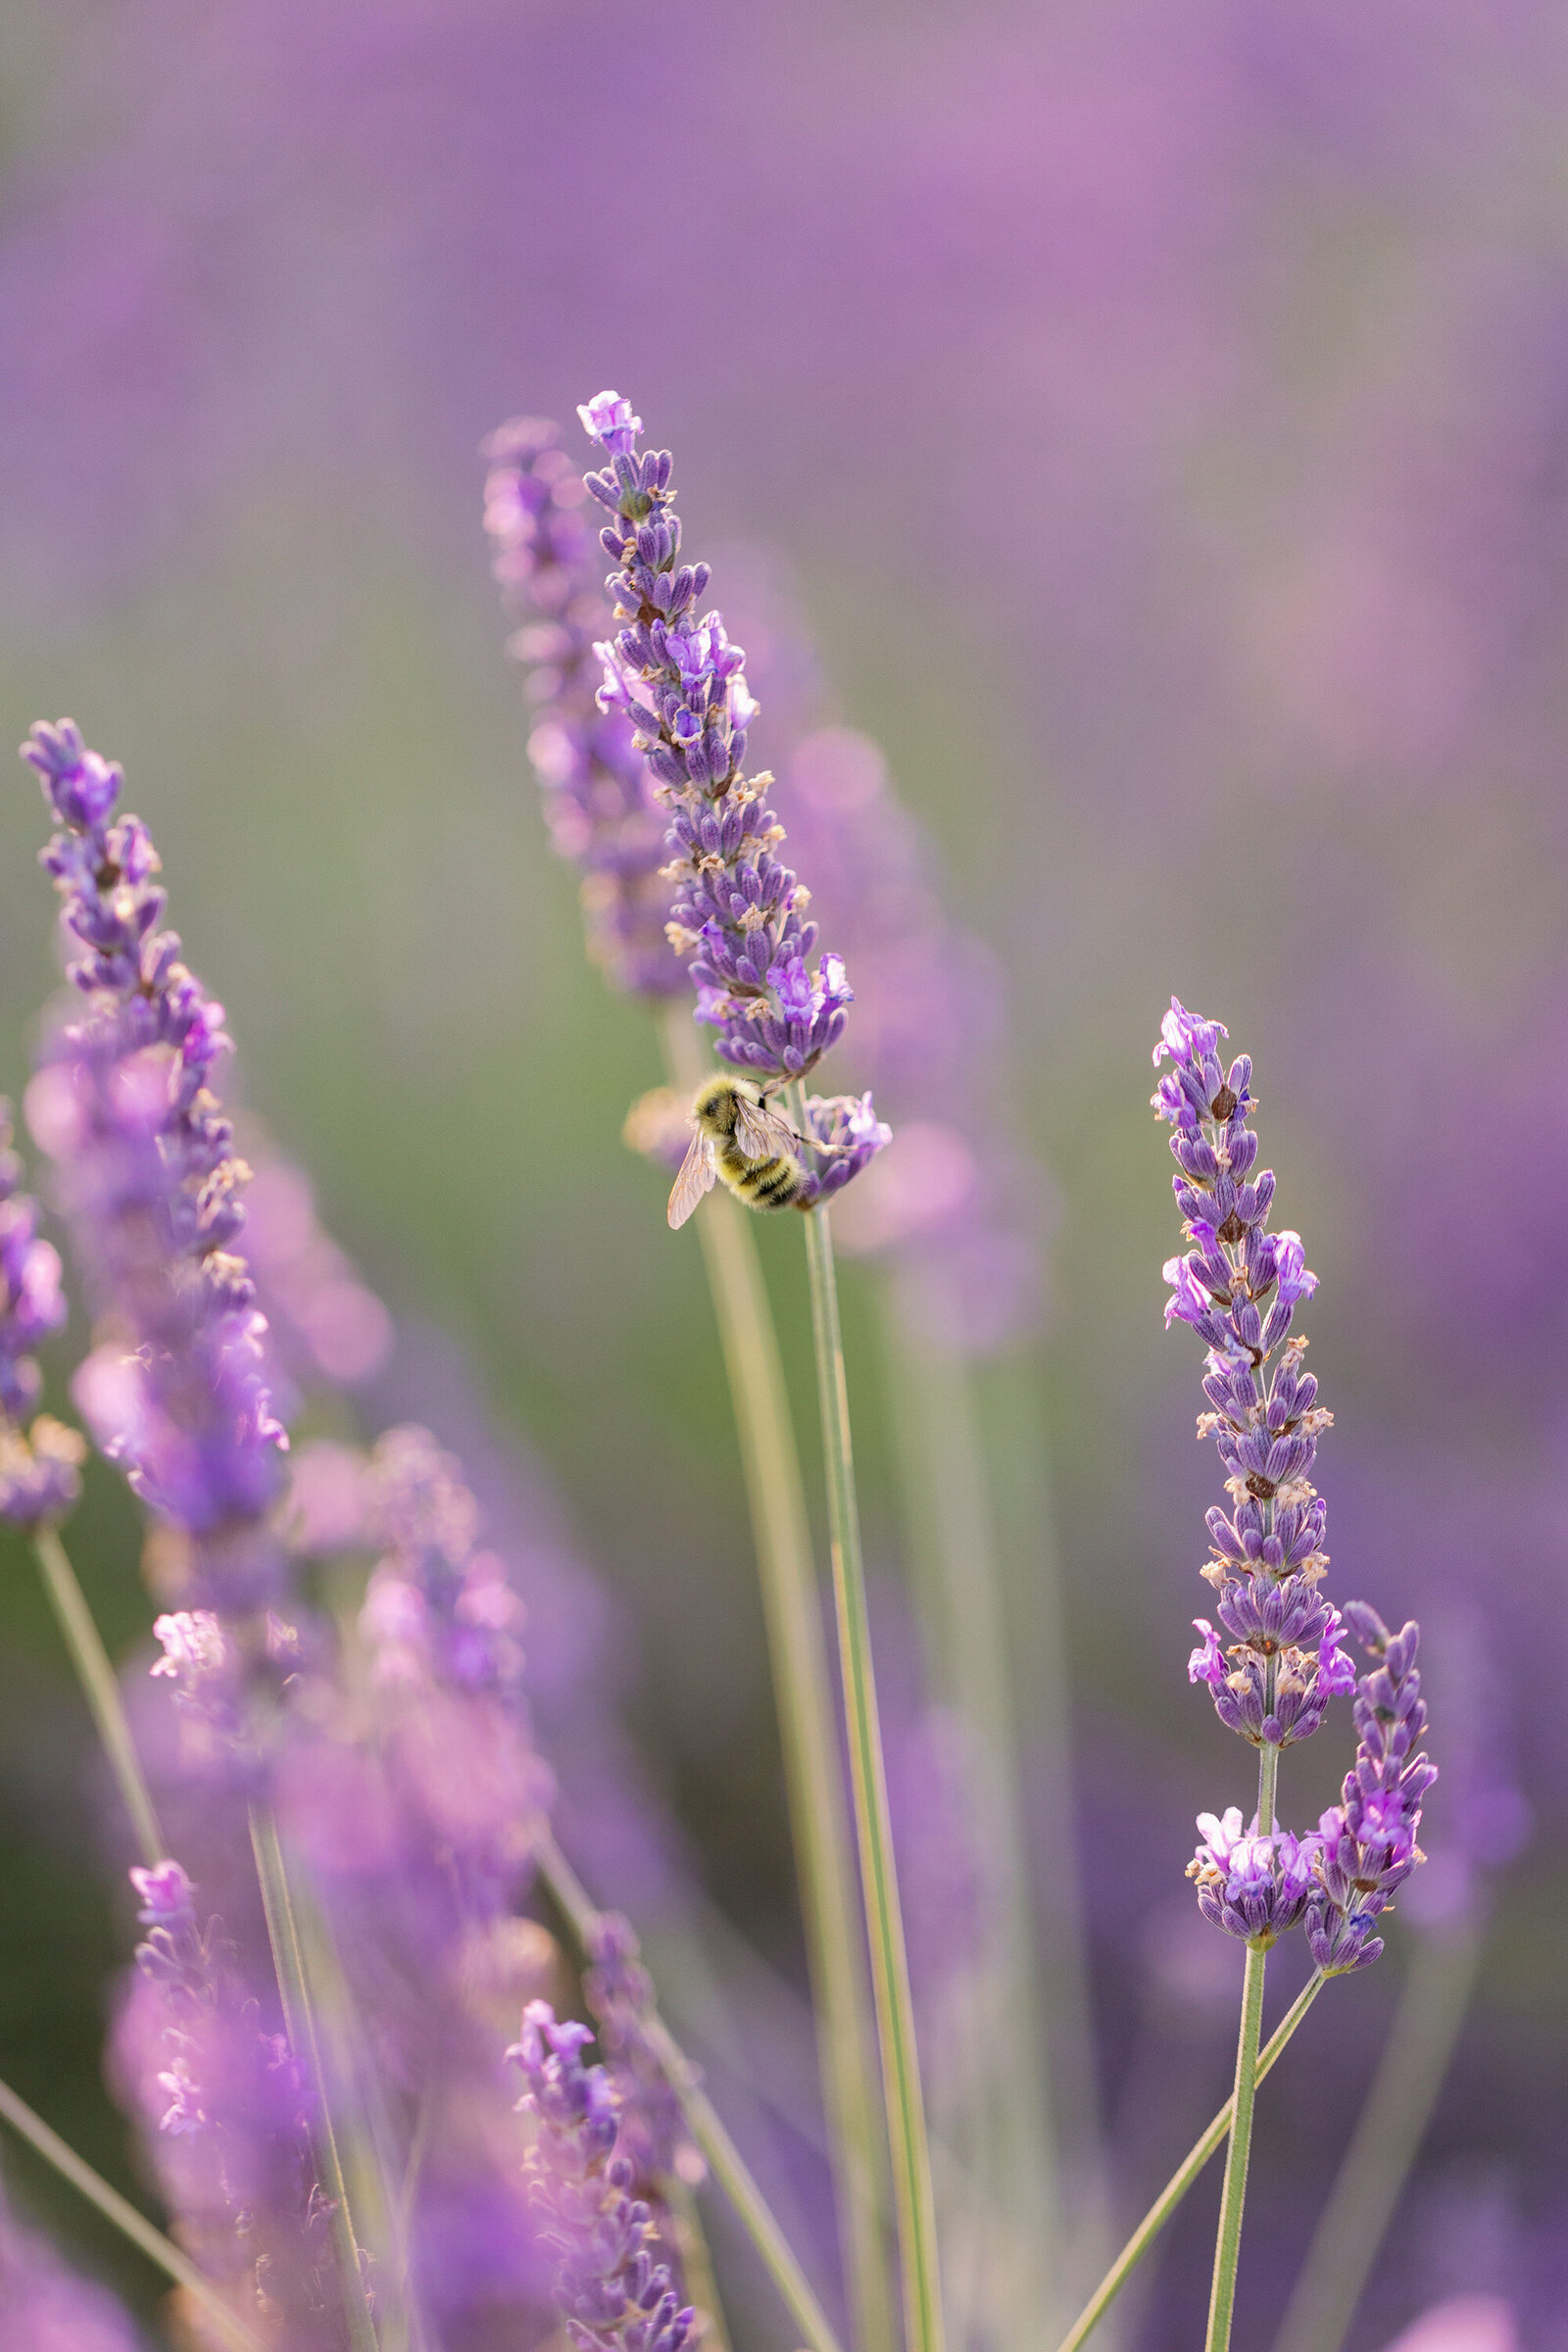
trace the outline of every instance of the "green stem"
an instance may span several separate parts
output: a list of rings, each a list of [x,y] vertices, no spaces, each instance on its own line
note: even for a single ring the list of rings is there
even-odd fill
[[[855,2338],[860,2352],[892,2352],[895,2334],[882,2228],[883,2147],[877,2098],[874,2032],[863,1943],[859,1934],[855,1867],[841,1784],[837,1731],[819,1608],[818,1584],[801,1469],[773,1320],[747,1210],[724,1195],[705,1202],[698,1226],[730,1388],[758,1562],[817,2034],[818,2059]],[[695,1089],[707,1066],[685,1006],[672,1010],[665,1024],[666,1062],[677,1085]]]
[[[1078,2352],[1229,2133],[1234,2111],[1234,2097],[1222,2107],[1138,2225],[1061,2344],[1057,2352]],[[1328,1979],[1318,1972],[1310,1979],[1258,2057],[1255,2080],[1258,2083],[1269,2074]]]
[[[1014,1692],[1017,1663],[1008,1639],[1003,1572],[973,1369],[964,1356],[901,1310],[896,1285],[884,1283],[889,1422],[906,1497],[906,1539],[926,1650],[938,1690],[959,1719],[977,1822],[983,1826],[991,1926],[946,2020],[947,2060],[929,2083],[938,2212],[950,2320],[955,2337],[1021,2342],[1047,2313],[1059,2326],[1074,2308],[1062,2278],[1065,2237],[1060,2158],[1053,2129],[1053,2082],[1045,2045],[1020,1790]],[[1050,1752],[1059,1745],[1041,1719],[1060,1694],[1053,1677],[1031,1718],[1031,1740]],[[1031,1608],[1036,1607],[1043,1549],[1037,1537],[1030,1546]],[[1065,1789],[1054,1782],[1046,1794],[1059,1818],[1071,1817]],[[1073,1895],[1053,1877],[1053,1909],[1074,1911]]]
[[[104,1751],[148,1868],[155,1868],[168,1853],[126,1719],[118,1681],[90,1610],[55,1526],[46,1522],[34,1529],[32,1546],[48,1595],[76,1671]]]
[[[289,2043],[315,2096],[311,2139],[318,2183],[328,2207],[328,2222],[352,2352],[379,2352],[335,2132],[326,2096],[325,2078],[281,1845],[273,1816],[263,1806],[251,1807],[250,1834]]]
[[[656,2010],[649,2010],[640,2019],[646,2038],[680,2104],[684,2118],[714,2178],[745,2228],[812,2352],[841,2352],[835,2333],[795,2254],[715,2109],[698,2085],[695,2070]],[[585,1953],[595,1940],[600,1914],[548,1830],[536,1839],[535,1852],[540,1872]]]
[[[1221,2200],[1205,2352],[1228,2352],[1233,2315],[1250,2145],[1268,1944],[1248,1946],[1237,2058],[1232,2121]],[[1272,1833],[1279,1748],[1265,1741],[1260,1752],[1257,1835]]]
[[[13,2089],[0,2082],[0,2117],[174,2283],[199,2302],[215,2332],[235,2352],[266,2352],[262,2340],[231,2309],[219,2290],[178,2246],[172,2241],[66,2143]]]
[[[872,1658],[831,1233],[827,1210],[819,1205],[807,1212],[807,1248],[828,1496],[831,1547],[854,1801],[893,2172],[908,2352],[941,2352],[944,2330],[932,2184],[904,1931],[900,1908]],[[797,1126],[805,1126],[804,1089],[791,1089]]]
[[[1475,1984],[1483,1939],[1477,1924],[1468,1922],[1446,1935],[1424,1934],[1415,1946],[1393,2025],[1353,2135],[1311,2241],[1277,2338],[1274,2352],[1340,2352],[1428,2125]]]

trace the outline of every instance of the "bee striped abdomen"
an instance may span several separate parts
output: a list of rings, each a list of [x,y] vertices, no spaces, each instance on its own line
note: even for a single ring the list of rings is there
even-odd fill
[[[786,1208],[797,1200],[805,1187],[804,1172],[795,1160],[780,1153],[760,1160],[749,1160],[733,1146],[718,1153],[717,1170],[727,1187],[752,1208],[762,1211]]]

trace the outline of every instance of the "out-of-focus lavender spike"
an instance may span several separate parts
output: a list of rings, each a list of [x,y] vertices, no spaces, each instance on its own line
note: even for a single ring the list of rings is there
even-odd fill
[[[371,1453],[368,1482],[371,1530],[385,1550],[369,1581],[360,1625],[371,1652],[401,1801],[424,1814],[427,1832],[446,1851],[466,1910],[478,1921],[497,1917],[512,1901],[529,1865],[535,1820],[551,1801],[552,1780],[532,1747],[522,1696],[521,1605],[496,1553],[477,1545],[478,1512],[460,1466],[423,1428],[408,1425],[384,1434]]]
[[[641,1961],[639,1942],[628,1921],[618,1912],[598,1913],[587,1944],[584,1994],[595,2020],[616,2096],[620,2125],[619,2147],[632,2163],[636,2180],[658,2194],[672,2178],[694,2187],[706,2177],[706,2163],[691,2137],[678,2099],[649,2040],[645,2022],[654,2005],[653,1984]]]
[[[1346,1610],[1353,1631],[1375,1663],[1358,1679],[1353,1711],[1358,1740],[1354,1763],[1344,1784],[1341,1802],[1320,1816],[1321,1847],[1315,1863],[1319,1883],[1307,1914],[1307,1937],[1316,1963],[1328,1976],[1348,1973],[1372,1964],[1385,1947],[1373,1929],[1379,1916],[1424,1857],[1416,1841],[1424,1795],[1437,1779],[1437,1768],[1417,1746],[1428,1722],[1416,1664],[1420,1631],[1413,1620],[1394,1635],[1368,1605],[1352,1601]]]
[[[1220,1719],[1254,1745],[1283,1747],[1318,1730],[1331,1697],[1353,1688],[1354,1668],[1339,1640],[1343,1620],[1316,1591],[1327,1566],[1324,1504],[1309,1482],[1319,1436],[1333,1419],[1317,1402],[1317,1381],[1302,1367],[1306,1341],[1288,1337],[1296,1304],[1316,1291],[1298,1234],[1266,1230],[1276,1183],[1272,1171],[1255,1171],[1258,1140],[1250,1127],[1251,1061],[1244,1055],[1223,1070],[1218,1052],[1223,1026],[1192,1014],[1173,999],[1152,1059],[1173,1061],[1152,1100],[1157,1116],[1171,1123],[1175,1196],[1191,1250],[1163,1268],[1172,1290],[1165,1318],[1190,1323],[1208,1346],[1203,1389],[1212,1410],[1199,1418],[1199,1435],[1215,1437],[1231,1507],[1206,1514],[1213,1557],[1202,1573],[1216,1590],[1216,1615],[1233,1640],[1227,1648],[1208,1619],[1194,1621],[1201,1640],[1189,1661],[1189,1679],[1208,1685]]]
[[[216,1919],[199,1927],[192,1882],[177,1862],[130,1872],[146,1936],[136,1951],[137,1976],[114,2032],[113,2068],[123,2097],[142,2120],[160,2187],[192,2256],[280,2352],[339,2352],[342,2309],[310,2158],[307,2094],[283,2034],[270,2030]]]
[[[1533,1811],[1521,1788],[1508,1741],[1509,1716],[1481,1608],[1464,1602],[1441,1601],[1423,1610],[1423,1691],[1434,1695],[1444,1730],[1443,1796],[1436,1817],[1427,1823],[1427,1865],[1410,1885],[1403,1904],[1409,1919],[1440,1937],[1480,1930],[1489,1910],[1494,1879],[1530,1842]]]
[[[1049,1181],[1008,1141],[1004,983],[985,943],[955,922],[942,904],[931,843],[898,797],[881,747],[855,728],[829,723],[797,681],[810,667],[798,651],[801,622],[779,583],[753,588],[760,610],[743,613],[747,644],[764,647],[759,685],[772,715],[781,698],[801,722],[779,765],[794,849],[814,876],[813,909],[843,946],[856,973],[857,1020],[846,1057],[897,1120],[900,1146],[849,1200],[834,1229],[844,1248],[890,1263],[903,1313],[941,1345],[970,1356],[991,1353],[1028,1335],[1039,1321],[1044,1294],[1037,1234],[1052,1212]]]
[[[633,2194],[634,2167],[620,2147],[616,2099],[605,2067],[585,2065],[582,2052],[593,2036],[586,2026],[557,2019],[549,2003],[535,2000],[524,2011],[521,2040],[507,2054],[522,2073],[525,2086],[518,2107],[534,2121],[538,2133],[527,2160],[531,2194],[548,2221],[548,2241],[558,2260],[557,2303],[566,2330],[580,2352],[679,2352],[691,2333],[696,2312],[680,2305],[669,2271],[652,2256],[653,2224],[648,2205]]]
[[[58,1251],[37,1234],[37,1204],[22,1188],[22,1162],[12,1146],[10,1104],[0,1098],[0,1519],[24,1528],[61,1517],[75,1504],[85,1447],[79,1435],[49,1415],[36,1415],[26,1430],[23,1425],[37,1403],[43,1383],[34,1350],[64,1326],[67,1316]]]
[[[106,2288],[71,2273],[45,2239],[18,2224],[0,2200],[0,2341],[20,2352],[143,2352],[144,2337]]]
[[[83,950],[68,975],[86,1000],[80,1016],[58,1027],[26,1095],[29,1125],[56,1166],[58,1193],[103,1332],[75,1378],[74,1394],[98,1442],[157,1516],[189,1538],[192,1597],[227,1610],[264,1608],[280,1591],[281,1553],[263,1526],[278,1492],[284,1434],[273,1413],[263,1371],[261,1318],[248,1266],[234,1248],[245,1218],[239,1196],[249,1172],[233,1152],[232,1130],[208,1081],[228,1044],[221,1011],[180,960],[177,935],[158,928],[165,905],[156,850],[137,817],[113,818],[122,773],[86,747],[73,721],[36,725],[22,755],[36,770],[59,828],[41,858],[63,899],[65,924]]]
[[[394,1339],[390,1314],[344,1250],[319,1222],[310,1179],[281,1153],[258,1121],[247,1115],[239,1128],[245,1158],[252,1171],[246,1194],[246,1250],[267,1326],[267,1359],[278,1418],[290,1424],[303,1397],[320,1387],[357,1389],[384,1367]]]
[[[581,894],[590,956],[618,988],[655,1000],[683,995],[689,984],[684,962],[665,934],[669,893],[661,877],[668,816],[654,797],[647,768],[624,712],[598,707],[602,669],[595,644],[609,632],[610,612],[601,582],[601,560],[580,474],[564,448],[559,426],[542,418],[518,417],[498,428],[482,446],[490,465],[485,484],[484,521],[494,549],[494,574],[521,622],[507,649],[522,664],[537,714],[528,745],[554,845],[583,875]]]
[[[744,776],[748,731],[758,710],[746,684],[743,650],[729,641],[719,612],[700,611],[710,567],[680,563],[680,524],[670,495],[671,461],[667,453],[635,453],[640,424],[619,395],[606,393],[579,411],[588,431],[607,450],[611,466],[586,477],[587,490],[610,516],[601,541],[615,566],[609,583],[620,628],[602,644],[601,709],[625,717],[671,821],[668,839],[675,856],[662,871],[674,894],[668,936],[678,955],[690,955],[698,1019],[717,1030],[717,1054],[768,1086],[805,1078],[842,1035],[853,997],[842,958],[827,952],[809,968],[818,927],[806,914],[809,895],[776,856],[785,830],[762,797],[773,778]]]

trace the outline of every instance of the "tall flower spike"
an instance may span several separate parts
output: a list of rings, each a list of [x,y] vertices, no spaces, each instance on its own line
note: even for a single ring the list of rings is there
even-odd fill
[[[308,2097],[283,2035],[269,2031],[218,1920],[198,1927],[194,1886],[178,1862],[130,1871],[145,1936],[136,1950],[137,1977],[115,2029],[114,2070],[145,2129],[147,2150],[184,2244],[270,2343],[296,2352],[339,2352],[341,2324],[320,2197],[316,2188],[307,2136]]]
[[[482,446],[490,465],[485,484],[484,520],[494,551],[493,572],[520,623],[507,648],[527,671],[527,691],[538,712],[528,743],[555,849],[582,870],[581,896],[590,956],[618,988],[656,1000],[685,993],[688,972],[665,934],[669,890],[661,877],[668,816],[654,797],[649,772],[624,712],[598,707],[601,664],[596,648],[610,622],[583,482],[553,421],[520,416],[500,427]]]
[[[10,1104],[0,1098],[0,1518],[22,1527],[60,1517],[74,1505],[79,1490],[79,1467],[85,1448],[79,1436],[50,1416],[38,1414],[24,1431],[24,1422],[36,1404],[43,1384],[34,1350],[63,1327],[67,1315],[58,1251],[37,1234],[37,1203],[21,1190],[22,1162],[13,1149]]]
[[[763,798],[772,776],[744,776],[748,731],[758,710],[746,684],[743,650],[729,642],[720,612],[699,609],[710,577],[708,565],[680,563],[681,526],[672,504],[670,454],[635,451],[641,424],[619,395],[605,392],[578,412],[587,430],[606,449],[611,465],[585,477],[588,491],[611,516],[600,538],[616,567],[609,581],[618,631],[598,648],[604,668],[599,707],[629,721],[658,798],[669,809],[671,860],[662,871],[674,894],[668,936],[678,955],[689,955],[699,1020],[717,1030],[716,1054],[768,1087],[807,1077],[843,1032],[853,995],[841,957],[823,953],[810,968],[818,928],[806,914],[809,894],[777,856],[785,830]],[[838,1189],[889,1140],[867,1102],[816,1103],[808,1110],[809,1140],[823,1149],[842,1139],[848,1150],[824,1158],[813,1194]]]
[[[1344,1784],[1341,1802],[1321,1815],[1316,1889],[1308,1907],[1307,1934],[1315,1963],[1328,1975],[1348,1973],[1372,1964],[1385,1947],[1373,1925],[1423,1857],[1416,1840],[1424,1795],[1438,1777],[1437,1769],[1417,1746],[1429,1719],[1415,1663],[1420,1632],[1414,1620],[1393,1635],[1368,1605],[1352,1601],[1346,1611],[1356,1635],[1375,1662],[1357,1683],[1353,1712],[1358,1739],[1354,1763]]]
[[[145,827],[131,814],[113,819],[122,772],[86,748],[74,722],[35,726],[22,756],[36,769],[59,827],[42,858],[64,902],[65,923],[83,951],[68,974],[86,1001],[81,1017],[61,1026],[27,1094],[28,1122],[57,1166],[60,1197],[105,1335],[77,1375],[75,1394],[96,1437],[151,1509],[192,1539],[195,1596],[231,1608],[265,1605],[278,1588],[281,1555],[261,1530],[278,1488],[283,1432],[272,1413],[262,1365],[260,1317],[247,1263],[233,1249],[244,1219],[239,1194],[248,1174],[209,1079],[228,1044],[222,1011],[179,959],[179,938],[157,927],[164,909],[157,854]]]
[[[1189,1322],[1208,1345],[1203,1389],[1212,1410],[1200,1418],[1198,1434],[1214,1436],[1225,1471],[1230,1507],[1206,1514],[1213,1557],[1201,1572],[1216,1590],[1216,1615],[1233,1640],[1227,1648],[1208,1619],[1194,1621],[1201,1638],[1189,1662],[1190,1680],[1207,1683],[1221,1720],[1255,1745],[1282,1747],[1318,1730],[1332,1695],[1348,1693],[1354,1683],[1353,1664],[1339,1642],[1342,1619],[1316,1590],[1327,1567],[1324,1504],[1309,1482],[1319,1436],[1333,1418],[1317,1404],[1317,1381],[1302,1368],[1306,1340],[1288,1337],[1296,1305],[1316,1290],[1298,1234],[1266,1230],[1276,1183],[1271,1171],[1255,1171],[1258,1140],[1250,1127],[1251,1061],[1244,1055],[1222,1069],[1218,1049],[1224,1027],[1189,1013],[1174,998],[1153,1055],[1156,1068],[1168,1054],[1174,1066],[1158,1082],[1152,1105],[1173,1128],[1169,1146],[1179,1165],[1173,1188],[1191,1250],[1168,1261],[1166,1322]]]
[[[400,1800],[446,1851],[446,1868],[467,1915],[481,1921],[503,1915],[530,1863],[533,1823],[553,1795],[551,1777],[533,1749],[522,1695],[521,1604],[497,1554],[477,1547],[478,1511],[456,1458],[442,1451],[430,1432],[411,1423],[383,1434],[371,1456],[368,1485],[373,1533],[387,1549],[370,1577],[361,1620],[383,1706]]]
[[[633,2194],[634,2167],[620,2148],[616,2101],[605,2068],[586,2065],[581,2052],[592,2036],[586,2026],[557,2019],[548,2002],[528,2003],[520,2041],[508,2054],[525,2078],[519,2109],[532,2117],[538,2133],[527,2160],[532,2196],[547,2220],[546,2241],[559,2260],[557,2301],[566,2331],[580,2352],[682,2352],[696,2314],[680,2306],[669,2272],[652,2257],[653,2225],[648,2205]]]

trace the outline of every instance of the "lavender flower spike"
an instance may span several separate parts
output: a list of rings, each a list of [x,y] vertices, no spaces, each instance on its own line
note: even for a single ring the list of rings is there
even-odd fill
[[[61,1261],[52,1245],[37,1235],[37,1203],[20,1189],[23,1165],[12,1148],[10,1105],[0,1098],[0,1518],[24,1528],[63,1516],[74,1503],[79,1490],[79,1465],[85,1450],[81,1437],[48,1415],[38,1415],[25,1433],[22,1423],[37,1402],[42,1383],[34,1349],[65,1325],[67,1309],[61,1287]]]
[[[1233,1641],[1227,1648],[1208,1619],[1194,1621],[1202,1640],[1189,1661],[1189,1679],[1208,1684],[1220,1719],[1256,1746],[1282,1747],[1318,1730],[1331,1697],[1353,1688],[1353,1664],[1340,1644],[1341,1617],[1316,1592],[1327,1565],[1324,1504],[1309,1482],[1319,1436],[1333,1417],[1317,1404],[1317,1381],[1302,1368],[1306,1340],[1288,1337],[1296,1305],[1316,1290],[1298,1234],[1266,1230],[1276,1183],[1271,1170],[1254,1172],[1258,1144],[1247,1121],[1252,1105],[1250,1058],[1240,1056],[1224,1071],[1217,1051],[1224,1027],[1190,1013],[1174,998],[1152,1058],[1173,1060],[1152,1100],[1157,1116],[1171,1123],[1175,1196],[1191,1250],[1163,1268],[1172,1289],[1165,1319],[1189,1322],[1208,1345],[1203,1389],[1212,1410],[1200,1418],[1198,1434],[1216,1438],[1231,1507],[1206,1514],[1213,1557],[1201,1573],[1216,1588],[1216,1614]]]
[[[585,2026],[557,2019],[549,2003],[534,2000],[524,2011],[521,2041],[507,2053],[525,2077],[519,2109],[533,2118],[539,2133],[527,2160],[533,2198],[548,2219],[547,2241],[559,2259],[557,2301],[568,2334],[580,2352],[680,2352],[693,2328],[694,2309],[680,2307],[667,2270],[649,2251],[654,2229],[648,2206],[632,2194],[633,2165],[618,2149],[617,2105],[605,2068],[585,2065],[581,2051],[593,2037]]]
[[[581,896],[590,956],[617,987],[654,1000],[685,993],[687,970],[665,934],[669,891],[662,879],[667,823],[625,713],[597,704],[601,665],[596,647],[611,622],[580,475],[564,449],[559,427],[547,420],[520,416],[498,428],[482,446],[490,465],[485,483],[483,519],[494,550],[493,572],[520,622],[507,649],[528,670],[527,691],[539,713],[527,742],[555,849],[582,872]]]
[[[36,769],[59,827],[42,858],[64,902],[65,922],[84,951],[68,974],[86,1001],[81,1017],[60,1028],[27,1094],[28,1122],[57,1164],[60,1197],[104,1333],[77,1375],[75,1394],[104,1452],[124,1463],[131,1485],[156,1513],[191,1538],[196,1595],[226,1607],[263,1607],[278,1588],[281,1555],[261,1527],[277,1492],[284,1434],[272,1413],[262,1368],[260,1316],[248,1268],[232,1247],[244,1221],[238,1195],[249,1173],[232,1150],[232,1130],[208,1083],[216,1060],[229,1048],[221,1011],[179,959],[178,937],[157,927],[166,902],[155,881],[160,862],[146,828],[130,814],[112,821],[122,771],[87,749],[74,722],[35,726],[22,756]]]
[[[1348,1973],[1372,1964],[1385,1946],[1372,1928],[1393,1894],[1424,1858],[1416,1841],[1423,1798],[1439,1774],[1424,1752],[1414,1752],[1429,1720],[1415,1664],[1420,1632],[1413,1620],[1395,1636],[1367,1604],[1351,1602],[1347,1611],[1354,1632],[1375,1662],[1357,1684],[1353,1713],[1359,1740],[1354,1763],[1344,1784],[1341,1803],[1320,1816],[1321,1843],[1315,1866],[1319,1883],[1308,1909],[1307,1936],[1315,1962],[1328,1975]]]
[[[672,860],[662,871],[675,893],[668,935],[678,955],[689,955],[699,1020],[717,1030],[717,1055],[769,1088],[806,1077],[842,1034],[853,994],[841,957],[824,953],[810,969],[818,927],[806,916],[810,894],[776,857],[785,829],[763,800],[771,775],[744,776],[748,731],[758,710],[746,684],[743,650],[728,641],[720,612],[699,609],[710,578],[709,566],[679,562],[681,531],[670,490],[670,454],[635,451],[640,422],[619,395],[605,392],[579,412],[612,460],[608,467],[585,477],[587,489],[611,516],[600,539],[616,567],[609,582],[620,629],[598,649],[605,666],[599,706],[629,720],[659,800],[669,809]],[[847,1152],[828,1159],[818,1189],[838,1189],[889,1140],[867,1103],[815,1105],[808,1113],[812,1141],[825,1148],[846,1124]]]

